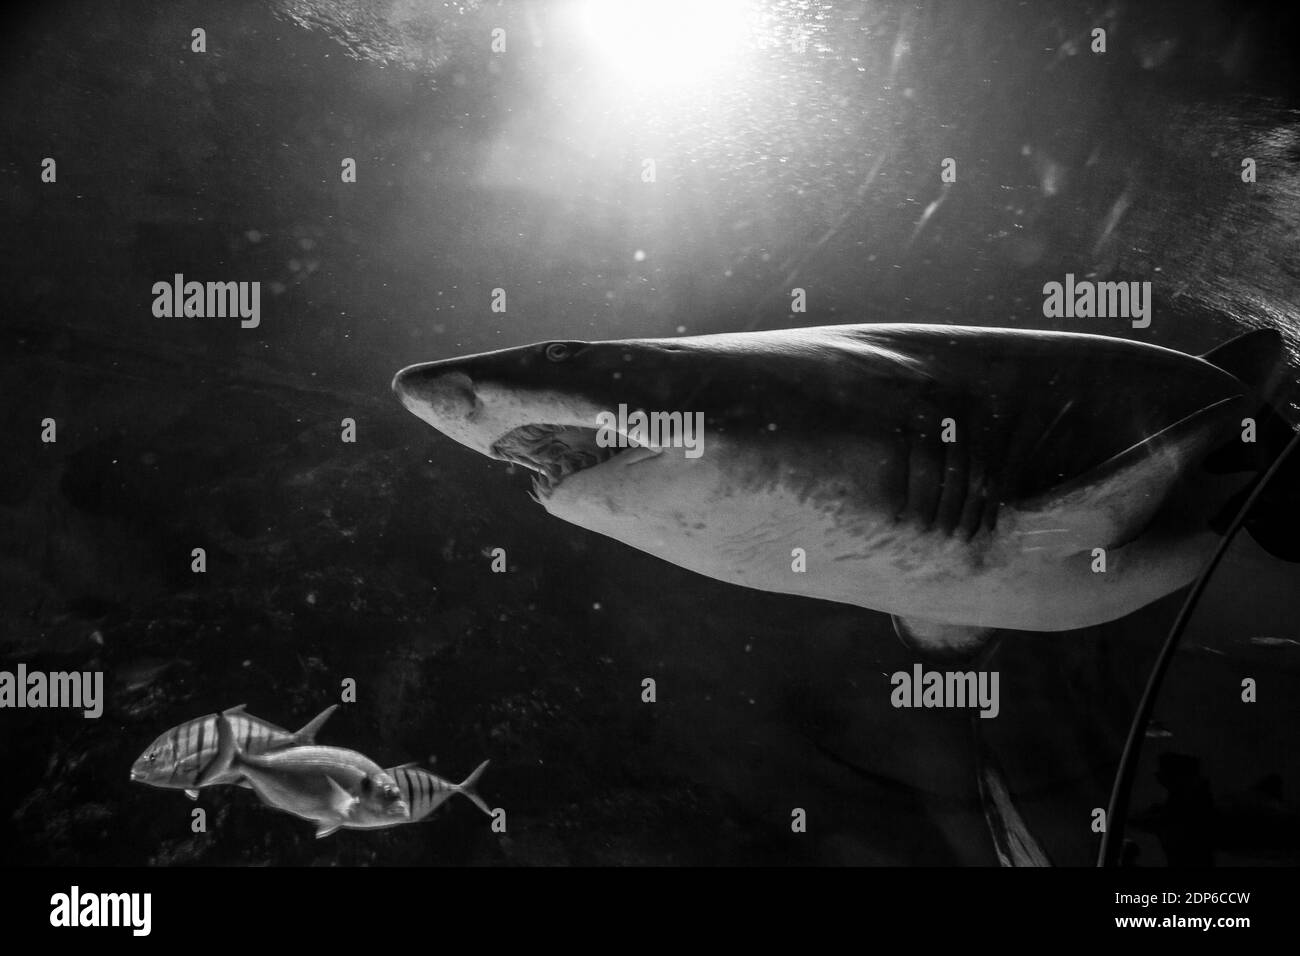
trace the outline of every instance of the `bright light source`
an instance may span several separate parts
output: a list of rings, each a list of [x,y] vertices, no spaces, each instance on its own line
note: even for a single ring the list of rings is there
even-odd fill
[[[583,0],[582,18],[592,44],[622,79],[639,87],[654,88],[696,84],[733,69],[749,36],[748,5],[747,0]]]

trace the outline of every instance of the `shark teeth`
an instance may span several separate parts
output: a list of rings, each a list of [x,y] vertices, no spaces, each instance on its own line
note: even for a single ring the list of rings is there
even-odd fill
[[[549,497],[563,480],[574,473],[596,466],[616,457],[624,464],[631,464],[662,453],[661,449],[636,446],[628,448],[598,446],[596,442],[597,430],[590,428],[549,424],[531,424],[516,428],[502,436],[492,446],[491,451],[494,456],[526,467],[535,472],[531,497],[540,502]]]

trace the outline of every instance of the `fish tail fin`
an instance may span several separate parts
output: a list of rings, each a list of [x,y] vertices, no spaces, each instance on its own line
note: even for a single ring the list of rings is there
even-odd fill
[[[197,787],[203,787],[239,765],[242,755],[238,746],[233,729],[227,714],[233,711],[225,711],[218,715],[217,724],[218,745],[216,754],[204,769],[196,782]],[[235,711],[241,710],[242,706]]]
[[[492,810],[477,792],[476,787],[480,777],[491,761],[486,759],[470,774],[463,781],[452,788],[455,792],[462,794],[469,799],[488,816],[492,816]]]
[[[313,744],[317,733],[339,705],[334,703],[328,707],[306,724],[293,735],[296,745]]]

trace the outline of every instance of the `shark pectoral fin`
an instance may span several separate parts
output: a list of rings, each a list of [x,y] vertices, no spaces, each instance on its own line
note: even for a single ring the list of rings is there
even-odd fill
[[[339,815],[346,817],[350,812],[357,801],[357,798],[344,789],[334,778],[326,776],[330,792],[330,808]]]
[[[896,633],[905,646],[931,659],[938,657],[967,658],[982,649],[997,629],[976,626],[952,625],[911,618],[905,619],[892,614],[893,625]]]
[[[330,835],[337,831],[341,826],[338,824],[321,824],[315,834],[317,839]]]
[[[1163,503],[1169,490],[1188,466],[1220,441],[1225,428],[1231,423],[1238,400],[1232,396],[1202,408],[1081,475],[1031,499],[1010,505],[1008,530],[1024,551],[1045,551],[1052,556],[1123,545],[1141,533]]]
[[[184,792],[187,797],[193,801],[197,801],[199,797],[199,792],[195,789],[186,789]]]

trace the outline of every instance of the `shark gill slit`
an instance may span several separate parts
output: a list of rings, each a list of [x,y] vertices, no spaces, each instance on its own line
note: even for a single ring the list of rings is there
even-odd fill
[[[910,439],[900,430],[895,433],[893,453],[884,472],[890,479],[891,500],[894,505],[894,521],[896,525],[905,522],[908,517],[910,478]]]
[[[942,453],[936,449],[928,434],[912,432],[908,445],[907,456],[909,460],[907,495],[909,512],[922,531],[928,532],[933,528],[938,508],[942,477]]]
[[[1002,450],[990,447],[984,422],[975,416],[975,403],[965,402],[970,410],[961,420],[955,444],[961,446],[966,469],[964,483],[966,493],[961,514],[954,528],[963,532],[964,540],[969,543],[982,533],[991,534],[996,526],[998,502],[995,494],[998,474],[993,463],[1003,459]]]
[[[1024,475],[1031,457],[1038,453],[1044,433],[1042,418],[1034,409],[1028,408],[1022,403],[1013,403],[1010,408],[1002,410],[1002,414],[1009,414],[1011,418],[1010,427],[1006,429],[1004,442],[992,452],[994,459],[1000,463],[991,490],[989,506],[986,513],[990,532],[996,529],[997,520],[1002,504],[1022,498],[1027,490],[1015,477]]]
[[[988,506],[988,482],[987,469],[980,455],[968,455],[969,464],[967,481],[968,491],[959,523],[959,527],[964,531],[964,538],[967,543],[972,542],[982,527],[984,513]]]
[[[970,496],[969,479],[969,448],[967,442],[959,441],[943,444],[942,476],[938,500],[937,518],[940,530],[950,538],[958,531],[967,500]]]
[[[895,488],[895,522],[913,522],[924,531],[937,531],[948,537],[960,535],[968,543],[983,531],[993,532],[997,522],[998,501],[989,493],[989,471],[969,435],[959,435],[956,442],[942,442],[937,434],[909,430],[901,440],[891,477]]]

